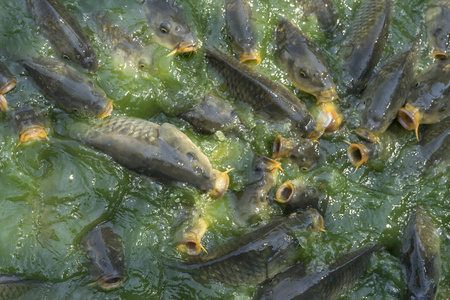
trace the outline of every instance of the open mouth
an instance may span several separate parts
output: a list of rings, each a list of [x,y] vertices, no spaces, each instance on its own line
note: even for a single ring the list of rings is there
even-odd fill
[[[418,133],[418,128],[422,119],[422,115],[417,108],[412,105],[408,103],[407,103],[404,108],[399,109],[397,116],[398,122],[407,130],[415,130],[415,132],[417,140],[419,140]]]
[[[98,282],[99,285],[102,289],[107,290],[115,289],[121,287],[121,285],[124,279],[124,277],[120,275],[112,275],[110,276],[106,276],[101,278]]]
[[[44,127],[38,126],[35,126],[24,129],[19,135],[20,141],[18,145],[18,146],[22,143],[24,143],[30,141],[38,140],[43,139],[48,139],[48,137]]]
[[[167,53],[167,57],[173,55],[177,53],[189,53],[197,51],[198,47],[197,43],[189,43],[185,44],[181,44],[176,47],[175,48],[175,49],[168,54]]]
[[[261,60],[259,52],[255,51],[251,52],[245,53],[240,56],[240,60],[243,64],[244,63],[251,65],[255,65],[255,66],[260,64]]]
[[[106,108],[98,117],[102,119],[107,117],[110,116],[113,110],[113,104],[112,100],[109,100],[108,104],[107,104]]]
[[[367,148],[367,147],[362,144],[356,143],[351,143],[348,148],[347,150],[347,154],[350,161],[352,165],[358,168],[362,165],[368,161],[369,156],[369,152]]]

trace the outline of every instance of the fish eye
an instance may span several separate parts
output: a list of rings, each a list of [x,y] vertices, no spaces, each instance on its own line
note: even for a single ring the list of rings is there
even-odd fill
[[[169,33],[171,28],[171,26],[169,22],[163,22],[160,24],[160,28],[159,28],[161,32],[165,33]]]
[[[447,103],[444,103],[440,106],[439,111],[439,112],[443,112],[447,110]]]
[[[234,38],[230,35],[228,35],[228,38],[231,42],[233,39]]]
[[[64,54],[63,57],[65,59],[70,60],[70,57],[66,54]]]
[[[140,59],[138,62],[138,68],[143,69],[147,66],[147,62],[146,59]]]
[[[309,70],[306,68],[301,68],[299,72],[300,76],[303,78],[308,78],[309,76]]]
[[[417,82],[415,85],[416,88],[420,86],[420,82]]]
[[[73,112],[76,112],[74,113],[78,112],[78,109],[77,108],[73,108]]]

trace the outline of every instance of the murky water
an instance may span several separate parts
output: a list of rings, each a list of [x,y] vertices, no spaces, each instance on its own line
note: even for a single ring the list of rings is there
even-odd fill
[[[214,168],[221,170],[232,168],[230,190],[222,199],[212,201],[191,187],[167,187],[140,176],[121,167],[106,156],[67,137],[66,123],[77,119],[55,107],[40,94],[18,61],[24,57],[55,55],[50,45],[38,31],[26,8],[25,0],[17,1],[0,0],[0,48],[2,59],[19,80],[15,89],[6,96],[11,109],[27,104],[33,104],[48,112],[50,141],[17,146],[18,140],[10,128],[10,113],[0,117],[0,273],[13,273],[54,283],[47,291],[46,298],[52,299],[250,299],[254,294],[255,286],[228,287],[214,282],[198,283],[172,266],[181,260],[172,240],[175,220],[183,207],[197,205],[211,224],[203,240],[206,250],[250,229],[238,227],[233,211],[235,195],[247,182],[252,162],[256,154],[271,155],[271,144],[277,133],[287,135],[291,127],[286,123],[271,123],[247,106],[232,100],[218,77],[202,56],[204,46],[214,46],[231,53],[225,34],[222,1],[202,0],[177,1],[201,42],[200,51],[191,57],[181,56],[164,57],[170,51],[157,46],[156,53],[158,72],[143,75],[130,66],[118,65],[113,55],[95,32],[90,18],[94,11],[107,11],[119,20],[137,38],[147,40],[146,20],[139,2],[114,0],[104,1],[72,0],[63,2],[84,25],[91,37],[101,61],[102,68],[91,76],[116,103],[113,115],[138,117],[157,122],[170,122],[187,134],[211,160]],[[399,254],[402,233],[411,211],[418,204],[422,204],[429,212],[435,222],[441,240],[442,270],[439,299],[450,299],[450,238],[449,167],[444,165],[423,175],[418,145],[412,132],[406,132],[396,121],[381,139],[387,147],[376,162],[354,171],[346,156],[347,140],[357,140],[347,127],[335,134],[321,138],[320,164],[307,172],[288,161],[281,161],[285,173],[280,173],[277,186],[288,179],[301,178],[323,190],[322,211],[327,232],[314,234],[303,259],[312,271],[333,261],[338,255],[355,249],[371,241],[379,241],[388,245],[390,250],[374,258],[368,272],[342,299],[398,299],[404,297],[405,291]],[[296,1],[253,0],[253,7],[263,61],[257,68],[271,77],[284,83],[312,108],[315,102],[313,97],[294,90],[286,75],[279,67],[273,56],[273,32],[280,15],[292,20],[304,30],[324,52],[330,63],[335,81],[339,84],[340,62],[336,54],[340,44],[341,37],[348,29],[359,1],[334,1],[341,17],[341,27],[334,40],[321,33],[314,18],[306,19]],[[89,284],[91,280],[88,261],[79,242],[82,235],[94,224],[107,220],[124,241],[126,279],[121,289],[106,292]],[[248,128],[239,134],[217,135],[200,135],[175,115],[200,100],[203,94],[211,90],[231,101]],[[423,32],[423,1],[396,1],[390,33],[382,61],[410,46],[418,32]],[[354,124],[359,112],[352,105],[354,98],[342,98],[341,103],[349,117],[348,124]],[[432,62],[424,44],[419,69],[423,69]],[[282,213],[277,204],[271,203],[273,216]]]

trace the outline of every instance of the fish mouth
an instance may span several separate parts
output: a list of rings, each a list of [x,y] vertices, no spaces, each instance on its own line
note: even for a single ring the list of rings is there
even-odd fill
[[[3,95],[7,93],[14,88],[17,82],[17,79],[14,77],[11,79],[2,86],[0,90],[0,94]]]
[[[325,130],[325,129],[321,124],[317,123],[316,122],[316,126],[313,130],[307,137],[314,141],[318,140],[323,134]]]
[[[265,167],[271,172],[279,169],[280,170],[283,172],[285,171],[281,168],[281,163],[278,161],[265,156],[259,155],[262,160]]]
[[[372,132],[367,129],[363,127],[358,127],[355,131],[356,135],[362,139],[368,142],[373,143],[377,142],[376,143],[380,144],[379,138],[378,137],[376,133]]]
[[[368,148],[364,145],[359,143],[350,143],[348,148],[347,151],[347,155],[352,165],[356,167],[356,169],[368,161],[369,156],[369,152]]]
[[[246,64],[255,66],[260,64],[261,60],[261,59],[260,55],[258,51],[254,51],[246,53],[240,55],[240,60],[242,63],[246,63]]]
[[[124,279],[123,275],[117,274],[113,274],[115,275],[110,275],[104,276],[100,279],[98,281],[99,286],[103,289],[106,290],[110,290],[115,289],[121,287],[122,283]]]
[[[218,199],[222,197],[224,195],[228,188],[229,184],[229,177],[227,173],[233,170],[234,169],[230,169],[224,172],[221,172],[217,170],[213,170],[213,172],[216,175],[213,189],[207,192],[212,199]]]
[[[343,115],[340,112],[338,107],[332,103],[326,103],[321,105],[321,110],[318,115],[317,118],[318,123],[322,125],[324,128],[325,132],[332,132],[337,131],[341,127],[343,119]]]
[[[201,251],[202,250],[206,252],[207,253],[206,249],[203,246],[200,241],[201,237],[200,237],[196,234],[191,233],[185,235],[185,239],[179,243],[178,242],[177,248],[179,252],[179,253],[184,252],[190,255],[198,255]]]
[[[24,143],[30,141],[39,140],[44,138],[48,140],[48,137],[44,127],[40,126],[33,126],[23,130],[19,135],[20,141],[18,145],[18,146],[22,143]]]
[[[310,208],[307,212],[311,215],[313,227],[313,230],[316,231],[327,232],[325,231],[327,230],[323,229],[324,223],[323,217],[320,214],[316,209]]]
[[[110,116],[113,110],[113,101],[111,100],[109,100],[104,111],[99,115],[97,116],[102,119],[107,117]]]
[[[440,60],[444,60],[448,58],[448,54],[443,51],[439,50],[435,50],[429,55],[435,58],[436,59]]]
[[[168,54],[167,53],[167,57],[173,55],[177,53],[189,53],[197,51],[198,47],[197,43],[193,42],[188,42],[190,43],[180,44],[174,48],[175,49]]]
[[[322,91],[318,92],[315,96],[316,96],[317,100],[316,104],[325,103],[333,101],[339,98],[336,91],[335,87],[332,87],[332,88]]]
[[[2,94],[0,94],[0,111],[4,112],[8,109],[8,105],[6,100]]]
[[[273,159],[286,158],[290,156],[290,152],[292,148],[292,141],[293,140],[284,138],[280,135],[277,135],[272,145]]]
[[[424,116],[420,113],[419,109],[408,103],[404,107],[399,109],[397,116],[398,122],[407,130],[415,130],[415,132],[417,140],[419,140],[418,132],[418,128],[423,117]]]
[[[295,188],[291,181],[288,180],[282,184],[278,189],[276,193],[276,201],[283,204],[287,203],[291,201],[296,189]]]

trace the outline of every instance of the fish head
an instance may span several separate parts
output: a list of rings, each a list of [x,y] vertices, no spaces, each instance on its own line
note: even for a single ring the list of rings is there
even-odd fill
[[[286,158],[290,156],[290,152],[292,149],[292,139],[283,138],[281,135],[277,135],[273,143],[272,150],[273,155],[273,159]]]
[[[358,168],[369,160],[369,150],[365,145],[358,143],[350,143],[348,148],[347,149],[347,154],[350,161],[352,165]]]
[[[73,64],[76,64],[89,71],[90,72],[94,72],[98,70],[100,66],[99,65],[97,56],[93,49],[85,44],[85,43],[80,41],[78,44],[78,47],[73,48],[68,45],[60,49],[61,53],[61,57],[66,60]]]
[[[300,90],[304,91],[313,95],[317,98],[317,103],[328,102],[338,99],[338,96],[336,91],[336,87],[326,64],[318,59],[310,56],[306,57],[307,58],[301,57],[295,59],[290,71],[294,86]]]
[[[44,113],[40,111],[33,107],[26,106],[16,110],[13,115],[12,122],[12,126],[15,132],[19,135],[20,143],[24,143],[30,141],[39,140],[44,138],[48,139],[46,130],[45,129],[47,125],[47,121]]]
[[[91,272],[93,279],[97,281],[100,287],[106,290],[114,289],[120,287],[124,279],[124,259],[122,243],[118,235],[115,234],[110,227],[102,226],[95,228],[83,237],[81,242],[86,250],[86,254],[92,265],[92,272]]]
[[[215,175],[215,177],[214,186],[212,190],[208,191],[209,196],[214,199],[218,199],[220,198],[224,195],[228,188],[229,184],[229,177],[227,173],[233,170],[234,169],[230,169],[224,172],[221,172],[217,170],[212,170]]]
[[[155,35],[160,44],[168,48],[174,50],[167,56],[177,53],[187,53],[196,51],[198,46],[197,40],[193,34],[184,22],[177,18],[173,16],[169,17],[161,20],[155,29]]]

